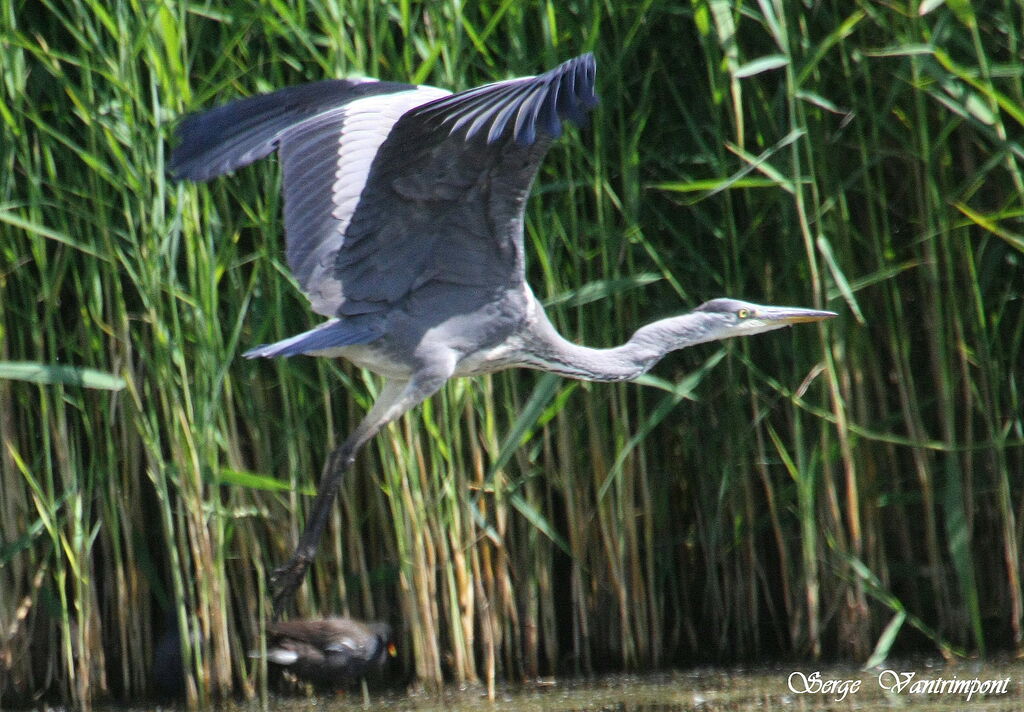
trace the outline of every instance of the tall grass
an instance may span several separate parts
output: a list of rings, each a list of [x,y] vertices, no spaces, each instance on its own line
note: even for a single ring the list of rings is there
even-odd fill
[[[245,347],[287,336],[316,322],[283,265],[278,170],[269,162],[199,188],[166,181],[167,140],[178,115],[259,91],[327,76],[361,74],[458,88],[542,70],[584,51],[596,52],[601,102],[586,130],[573,130],[550,152],[537,183],[527,225],[530,279],[562,333],[596,346],[621,342],[638,325],[720,295],[839,310],[835,322],[672,354],[639,384],[578,384],[525,371],[455,383],[383,434],[361,455],[298,604],[301,615],[338,612],[393,621],[401,632],[403,666],[424,685],[686,664],[824,656],[875,662],[893,650],[938,650],[947,655],[1022,648],[1024,256],[1022,12],[1016,3],[673,2],[281,3],[0,2],[0,123],[0,694],[6,703],[48,694],[80,704],[108,695],[135,698],[148,690],[153,642],[177,611],[192,701],[259,691],[261,676],[244,655],[261,637],[267,575],[296,541],[325,454],[368,408],[381,382],[347,364],[298,359],[253,363],[238,358]]]

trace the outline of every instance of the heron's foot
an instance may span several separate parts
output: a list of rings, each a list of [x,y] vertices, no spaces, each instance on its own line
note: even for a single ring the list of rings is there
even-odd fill
[[[294,602],[295,594],[301,583],[313,558],[297,551],[286,563],[273,571],[270,577],[270,586],[272,595],[273,613],[274,620],[280,619],[282,615]]]

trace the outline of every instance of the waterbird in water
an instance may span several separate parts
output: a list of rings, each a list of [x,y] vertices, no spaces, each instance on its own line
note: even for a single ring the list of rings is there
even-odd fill
[[[314,310],[330,319],[307,332],[246,352],[247,357],[306,355],[345,358],[387,379],[371,410],[328,458],[311,513],[292,558],[271,576],[275,617],[287,607],[313,558],[342,479],[360,448],[387,424],[438,391],[449,378],[489,373],[511,367],[526,367],[591,381],[626,381],[645,373],[667,353],[697,344],[831,318],[834,312],[758,305],[731,299],[714,299],[685,314],[643,325],[624,345],[599,350],[574,344],[558,334],[524,278],[523,212],[540,162],[566,120],[584,126],[587,112],[596,105],[594,57],[587,53],[538,76],[501,81],[453,94],[443,89],[364,79],[331,80],[297,86],[237,101],[182,120],[169,169],[176,178],[205,181],[278,151],[282,168],[287,262]]]
[[[309,620],[293,620],[270,623],[267,627],[268,638],[266,653],[267,661],[287,669],[298,678],[314,684],[318,688],[336,691],[345,689],[361,679],[378,672],[389,658],[397,654],[391,627],[385,622],[363,622],[346,618],[327,618]],[[254,651],[249,656],[260,657],[260,652]]]
[[[178,611],[174,608],[166,611],[163,616],[163,621],[160,634],[153,649],[151,673],[151,685],[156,697],[169,699],[184,697],[186,692],[184,663],[183,662]]]

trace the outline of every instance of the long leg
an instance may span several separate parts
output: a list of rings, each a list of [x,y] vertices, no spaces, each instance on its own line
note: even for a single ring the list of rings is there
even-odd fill
[[[386,383],[371,409],[357,427],[329,456],[325,464],[318,491],[311,513],[295,550],[289,561],[272,573],[270,580],[275,621],[279,618],[292,601],[295,593],[316,553],[344,474],[351,466],[359,449],[385,425],[394,420],[438,390],[446,378],[419,378],[408,381],[394,379]]]

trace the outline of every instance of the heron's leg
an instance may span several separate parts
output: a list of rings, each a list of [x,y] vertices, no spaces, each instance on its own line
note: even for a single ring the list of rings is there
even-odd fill
[[[353,462],[357,448],[351,436],[331,452],[326,462],[312,511],[293,554],[287,562],[273,571],[270,578],[273,606],[273,620],[279,620],[285,609],[289,607],[300,584],[316,552],[332,506],[336,498],[344,473]]]
[[[316,499],[295,551],[289,561],[272,573],[271,579],[274,619],[278,619],[291,602],[310,564],[314,558],[345,472],[350,468],[359,449],[383,427],[437,391],[446,380],[446,376],[437,378],[418,377],[410,381],[393,379],[386,382],[372,408],[349,437],[331,452],[325,464]]]

